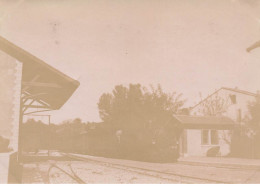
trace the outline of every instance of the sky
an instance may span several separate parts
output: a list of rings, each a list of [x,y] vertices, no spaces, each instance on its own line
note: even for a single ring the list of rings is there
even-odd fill
[[[191,106],[200,100],[200,96],[205,97],[223,86],[255,92],[260,89],[260,48],[254,50],[250,53],[246,53],[246,48],[260,39],[260,1],[256,0],[133,0],[117,0],[113,1],[101,0],[0,0],[0,35],[31,53],[56,68],[80,82],[80,86],[69,100],[60,110],[51,112],[52,122],[59,123],[64,120],[79,117],[84,121],[100,121],[97,105],[99,97],[105,92],[111,92],[114,86],[119,84],[140,83],[145,86],[161,84],[162,88],[167,92],[174,92],[183,93],[183,98],[187,100],[185,107]]]

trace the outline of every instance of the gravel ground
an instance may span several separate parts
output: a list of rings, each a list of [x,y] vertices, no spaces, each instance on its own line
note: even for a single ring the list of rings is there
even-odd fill
[[[85,155],[79,155],[82,157],[93,160],[117,164],[121,164],[127,166],[136,167],[140,167],[146,169],[176,174],[201,178],[206,178],[206,179],[223,181],[223,183],[260,183],[260,171],[256,169],[242,169],[224,168],[220,168],[205,166],[200,166],[190,165],[175,163],[153,163],[143,162],[128,160],[121,160],[108,158],[96,157]]]
[[[52,161],[36,162],[24,164],[23,183],[52,183],[56,184],[67,183],[76,183],[81,182],[94,184],[95,183],[101,184],[114,183],[118,184],[123,183],[135,183],[144,184],[153,183],[157,184],[164,183],[180,183],[176,177],[176,181],[154,176],[150,176],[146,174],[110,167],[111,164],[120,164],[126,166],[144,168],[144,169],[183,175],[221,181],[224,183],[260,183],[260,171],[256,169],[242,169],[222,168],[188,165],[175,163],[171,164],[153,163],[142,162],[127,160],[122,160],[98,157],[94,157],[85,155],[85,157],[91,161]],[[73,179],[73,174],[79,177],[83,181]],[[64,171],[62,171],[56,167],[51,167],[55,164]],[[106,162],[107,164],[96,163],[95,161]],[[169,174],[167,178],[173,179]]]
[[[162,184],[172,183],[174,182],[169,180],[145,175],[146,174],[139,174],[135,172],[127,171],[119,169],[113,168],[108,167],[97,164],[84,162],[80,161],[57,161],[56,165],[61,168],[69,174],[73,175],[73,172],[86,183],[95,184],[95,183],[102,184],[132,184],[136,183],[141,184],[149,184],[147,183],[157,184],[164,183]],[[63,172],[59,169],[53,166],[49,172],[49,170],[53,162],[37,162],[35,163],[25,164],[24,167],[23,179],[23,183],[29,184],[30,183],[43,183],[62,184],[66,183],[67,184],[77,183],[77,181],[73,179],[68,175]],[[72,169],[70,169],[70,164]]]

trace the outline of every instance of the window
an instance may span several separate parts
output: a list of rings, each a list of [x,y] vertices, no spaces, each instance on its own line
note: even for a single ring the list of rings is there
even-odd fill
[[[232,104],[236,104],[236,95],[234,95],[230,94],[229,97],[230,95],[231,102]]]
[[[209,130],[202,130],[202,143],[203,145],[208,144],[209,144]]]
[[[211,144],[213,145],[217,145],[219,143],[218,140],[218,131],[216,130],[211,130]]]
[[[216,130],[202,130],[201,139],[201,144],[204,145],[217,145],[219,144],[218,131]]]

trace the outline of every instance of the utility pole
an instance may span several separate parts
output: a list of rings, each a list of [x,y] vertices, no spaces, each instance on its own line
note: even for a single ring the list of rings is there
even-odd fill
[[[256,42],[250,46],[246,49],[247,51],[248,52],[249,52],[254,49],[260,47],[260,41],[258,41]]]

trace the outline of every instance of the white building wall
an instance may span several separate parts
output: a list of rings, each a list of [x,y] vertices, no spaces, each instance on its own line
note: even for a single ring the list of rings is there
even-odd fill
[[[249,114],[248,108],[248,104],[255,101],[255,97],[247,95],[241,94],[236,94],[234,93],[236,96],[237,103],[236,104],[232,104],[228,107],[226,113],[225,111],[224,115],[229,117],[235,121],[237,122],[241,122],[239,120],[239,109],[241,112],[241,120],[245,119]]]
[[[0,77],[0,91],[1,89],[0,98],[0,136],[10,140],[9,147],[12,151],[0,153],[0,183],[7,183],[8,181],[9,160],[10,154],[18,150],[18,137],[19,125],[20,103],[21,82],[22,74],[22,63],[18,62],[13,58],[1,51],[0,52],[0,72],[1,70]]]
[[[217,93],[212,95],[209,99],[213,99],[217,96],[222,98],[225,100],[224,109],[220,115],[222,115],[226,116],[230,118],[239,124],[243,124],[243,120],[248,116],[249,116],[248,105],[251,102],[253,102],[257,99],[253,96],[229,90],[223,89],[218,92]],[[216,145],[201,145],[201,129],[197,130],[187,130],[187,146],[188,144],[187,155],[190,156],[206,156],[207,150]],[[220,152],[221,156],[229,155],[230,151],[231,131],[229,130],[218,130],[219,140]],[[191,115],[204,115],[203,111],[203,107],[202,103],[191,110]],[[232,103],[230,97],[230,95],[235,95],[236,97],[236,103]]]
[[[228,130],[218,130],[219,140],[219,144],[217,145],[207,144],[209,145],[203,145],[201,142],[201,138],[202,140],[201,134],[202,130],[200,129],[187,129],[187,152],[185,156],[206,156],[209,149],[213,147],[220,146],[220,155],[218,156],[225,156],[229,154],[230,152],[230,146],[228,142],[230,141],[230,135],[229,137],[230,131]]]
[[[241,120],[242,120],[248,115],[249,115],[248,109],[248,105],[250,102],[254,102],[256,98],[253,96],[229,90],[223,89],[221,90],[215,94],[214,94],[206,100],[203,102],[207,102],[207,100],[213,99],[217,96],[223,98],[225,101],[224,109],[220,114],[228,117],[237,122],[238,122],[239,116],[239,109],[241,112]],[[197,106],[191,110],[191,115],[204,115],[203,111],[203,107],[202,102],[201,104]],[[230,95],[235,95],[236,97],[236,103],[234,104],[231,102]]]
[[[201,130],[199,130],[187,129],[187,155],[190,156],[201,156]]]
[[[22,67],[22,63],[18,62],[13,58],[6,54],[0,51],[0,62],[1,72],[0,76],[1,80],[0,85],[0,90],[2,91],[0,95],[0,117],[1,115],[0,124],[0,136],[1,136],[10,140],[9,146],[14,152],[17,151],[18,143],[19,116],[20,112],[20,103],[21,85]]]
[[[18,141],[19,133],[20,107],[21,90],[22,76],[22,63],[18,61],[16,61],[15,76],[15,85],[13,89],[14,90],[13,103],[13,110],[12,123],[13,129],[12,134],[12,138],[10,142],[10,144],[15,152],[16,151],[18,150]]]

